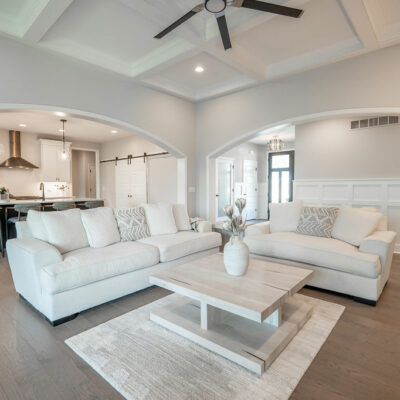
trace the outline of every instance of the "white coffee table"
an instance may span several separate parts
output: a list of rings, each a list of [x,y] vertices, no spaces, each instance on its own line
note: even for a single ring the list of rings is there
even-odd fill
[[[246,275],[242,277],[234,277],[227,274],[224,267],[222,254],[215,254],[155,274],[150,277],[150,282],[177,293],[168,306],[163,306],[151,312],[150,319],[168,329],[256,373],[261,375],[300,330],[311,315],[312,307],[305,302],[291,297],[305,285],[313,271],[265,261],[252,259]]]

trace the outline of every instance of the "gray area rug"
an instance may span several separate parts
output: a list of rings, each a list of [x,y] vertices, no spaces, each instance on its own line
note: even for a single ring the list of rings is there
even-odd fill
[[[108,382],[127,399],[153,400],[170,399],[205,399],[209,400],[236,399],[288,399],[344,311],[344,306],[296,294],[314,306],[313,315],[298,334],[263,375],[259,377],[237,365],[157,325],[149,320],[149,313],[152,308],[168,303],[175,295],[173,294],[116,318],[66,340],[66,344],[82,358]]]

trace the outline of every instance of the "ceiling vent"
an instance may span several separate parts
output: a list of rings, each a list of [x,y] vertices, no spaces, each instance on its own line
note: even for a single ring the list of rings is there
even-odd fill
[[[397,124],[399,123],[399,117],[397,116],[381,116],[377,117],[374,117],[358,120],[351,121],[350,125],[350,129],[353,130],[382,126]]]

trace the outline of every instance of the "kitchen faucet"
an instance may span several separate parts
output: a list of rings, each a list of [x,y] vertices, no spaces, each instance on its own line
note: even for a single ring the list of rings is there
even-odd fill
[[[44,188],[44,184],[42,181],[40,184],[40,188],[39,188],[42,192],[42,201],[45,201],[45,195]]]

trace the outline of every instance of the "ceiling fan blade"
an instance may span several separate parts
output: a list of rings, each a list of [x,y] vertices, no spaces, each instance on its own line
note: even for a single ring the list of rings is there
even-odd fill
[[[267,12],[295,18],[299,18],[303,14],[303,10],[298,9],[284,6],[265,2],[257,0],[244,0],[241,6],[247,8]]]
[[[226,20],[224,13],[220,13],[222,14],[216,16],[217,21],[221,36],[225,51],[232,48],[230,37]]]
[[[195,15],[200,12],[204,9],[204,5],[203,3],[198,5],[191,10],[173,23],[155,36],[154,37],[154,38],[159,39],[163,38],[163,37]]]

